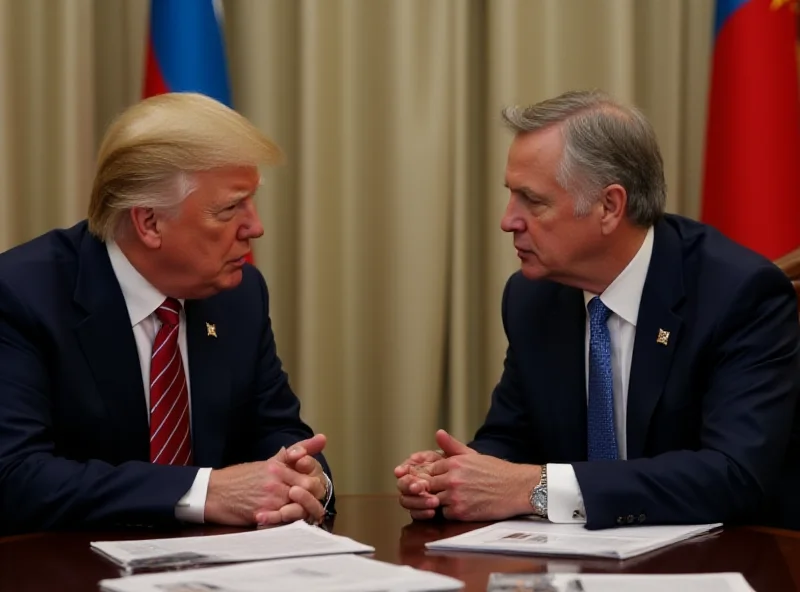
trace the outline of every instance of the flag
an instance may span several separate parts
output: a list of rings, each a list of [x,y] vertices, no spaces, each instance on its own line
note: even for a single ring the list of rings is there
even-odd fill
[[[169,92],[195,92],[205,94],[228,106],[232,106],[224,38],[221,0],[151,0],[143,98]],[[248,254],[247,260],[252,263],[252,254]]]
[[[222,25],[222,3],[212,0],[151,0],[150,11],[149,36],[147,46],[144,97],[170,92],[198,92],[209,96],[231,107],[230,91]]]
[[[773,260],[800,246],[800,104],[796,50],[796,0],[717,0],[714,28],[714,45],[706,138],[702,212],[702,220],[716,227],[732,239]]]

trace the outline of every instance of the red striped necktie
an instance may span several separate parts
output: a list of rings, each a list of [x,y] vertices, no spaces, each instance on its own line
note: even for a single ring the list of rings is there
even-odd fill
[[[190,465],[192,460],[189,412],[189,399],[187,385],[178,341],[181,304],[175,298],[167,298],[155,312],[162,324],[155,338],[151,360],[150,383],[150,459],[153,463],[171,465]]]

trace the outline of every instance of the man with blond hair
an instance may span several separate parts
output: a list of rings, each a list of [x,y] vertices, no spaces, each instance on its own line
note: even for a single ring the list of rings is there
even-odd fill
[[[319,521],[333,508],[331,474],[322,455],[326,437],[316,434],[300,419],[300,406],[278,358],[269,315],[267,286],[258,271],[246,262],[251,240],[264,234],[253,200],[260,181],[259,167],[278,163],[281,151],[241,115],[211,99],[191,92],[156,96],[131,107],[112,123],[101,145],[87,222],[46,234],[0,255],[0,533],[115,525],[205,522],[234,525],[273,524],[298,520]]]

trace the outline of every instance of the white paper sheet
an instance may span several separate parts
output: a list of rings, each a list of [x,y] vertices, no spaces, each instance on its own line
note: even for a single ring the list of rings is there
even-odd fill
[[[678,590],[682,592],[755,592],[740,573],[718,573],[716,574],[688,574],[670,575],[650,574],[646,575],[634,574],[491,574],[486,592],[674,592]]]
[[[92,548],[116,563],[131,570],[175,567],[296,557],[350,553],[374,553],[374,548],[345,537],[332,534],[320,528],[299,521],[290,524],[277,527],[231,534],[192,537],[130,541],[98,542],[90,543]]]
[[[433,550],[458,550],[538,555],[570,555],[624,559],[637,556],[707,532],[722,525],[716,524],[685,526],[636,526],[592,531],[579,524],[555,524],[544,521],[522,520],[508,520],[462,534],[426,544],[427,548]]]
[[[238,565],[128,576],[122,578],[101,580],[100,589],[107,592],[264,592],[294,592],[310,590],[321,592],[444,592],[463,590],[464,583],[455,579],[405,566],[399,566],[354,555],[299,558],[248,563]]]

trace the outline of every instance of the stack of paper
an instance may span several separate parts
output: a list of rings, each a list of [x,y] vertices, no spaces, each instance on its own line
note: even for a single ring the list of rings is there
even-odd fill
[[[568,555],[625,559],[646,553],[710,531],[722,524],[712,524],[688,526],[646,526],[626,527],[592,531],[579,524],[555,524],[543,521],[523,520],[511,520],[498,523],[462,534],[426,544],[427,549],[438,550],[455,550],[540,555]]]
[[[374,548],[310,525],[301,520],[287,525],[232,534],[165,539],[110,542],[93,542],[90,547],[129,571],[145,569],[188,567],[195,565],[242,562],[295,557],[374,552]]]
[[[673,592],[677,590],[684,592],[755,592],[742,575],[737,573],[715,574],[648,575],[626,574],[491,574],[486,592]]]
[[[445,576],[408,567],[389,564],[354,555],[345,555],[281,560],[172,572],[136,575],[100,581],[100,589],[109,592],[264,592],[295,592],[300,591],[335,592],[446,592],[462,590],[463,582]]]

